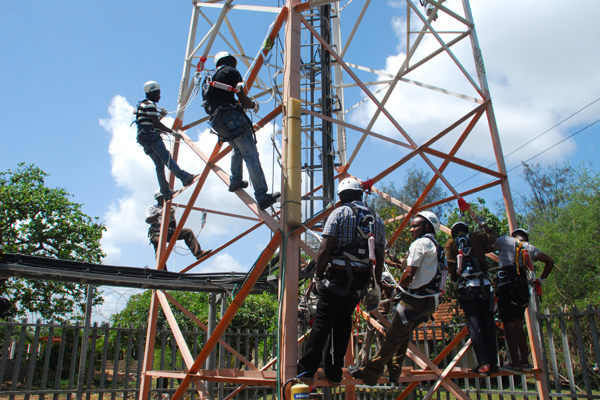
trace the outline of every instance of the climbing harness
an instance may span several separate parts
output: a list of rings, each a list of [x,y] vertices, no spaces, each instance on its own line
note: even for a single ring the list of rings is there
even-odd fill
[[[373,268],[375,256],[375,240],[372,234],[372,226],[375,221],[375,216],[372,210],[365,206],[359,206],[353,203],[347,203],[343,205],[349,207],[356,217],[357,223],[355,230],[356,236],[349,244],[335,251],[332,255],[331,264],[345,267],[348,279],[345,289],[333,284],[326,278],[322,279],[323,284],[331,290],[335,294],[344,297],[350,293],[350,288],[354,280],[353,268],[357,268],[367,270]],[[363,297],[367,292],[366,287],[360,293],[356,293],[359,299]]]
[[[518,280],[523,281],[527,281],[527,270],[529,270],[534,277],[534,271],[532,262],[526,249],[523,242],[515,238],[516,241],[515,246],[514,265],[510,265],[504,266],[499,270],[498,275],[499,280],[498,287]]]
[[[400,286],[398,286],[402,292],[416,298],[436,297],[442,295],[445,291],[445,286],[447,275],[447,264],[444,249],[437,242],[432,233],[426,233],[423,237],[432,241],[436,247],[437,263],[435,276],[426,284],[416,289],[405,289]]]

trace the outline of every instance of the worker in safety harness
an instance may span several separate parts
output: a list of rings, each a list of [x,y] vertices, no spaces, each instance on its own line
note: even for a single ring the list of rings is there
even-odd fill
[[[382,273],[381,288],[381,300],[376,310],[381,313],[386,319],[391,320],[392,313],[393,309],[392,305],[396,292],[396,284],[391,273],[385,271]],[[357,358],[362,366],[370,357],[373,338],[375,338],[378,347],[381,347],[386,337],[368,321],[366,325],[367,332],[363,341],[363,345]],[[387,259],[384,261],[387,263]]]
[[[447,241],[444,247],[451,280],[457,284],[459,302],[464,312],[471,341],[479,365],[470,371],[487,376],[498,371],[496,333],[496,327],[494,319],[494,297],[491,287],[491,280],[488,275],[488,266],[485,254],[494,251],[493,246],[497,238],[495,231],[487,225],[485,221],[479,220],[480,231],[470,232],[467,224],[461,221],[454,224],[451,230],[452,238]]]
[[[181,136],[175,131],[165,126],[160,120],[167,115],[167,111],[163,108],[159,109],[156,104],[161,98],[161,93],[159,84],[154,81],[149,81],[144,84],[144,91],[146,94],[146,98],[138,103],[134,110],[136,124],[138,129],[137,138],[138,143],[144,148],[144,152],[151,158],[155,165],[160,190],[166,200],[170,200],[174,192],[170,190],[165,175],[164,167],[167,166],[172,173],[181,181],[184,187],[193,183],[195,176],[181,169],[172,158],[170,153],[166,148],[161,136],[164,133],[170,133],[176,138]]]
[[[534,277],[533,261],[539,261],[545,264],[541,277],[536,281],[540,286],[554,268],[554,260],[529,243],[528,231],[517,227],[510,236],[503,236],[497,239],[494,245],[494,249],[498,250],[500,269],[498,273],[498,279],[497,290],[499,315],[504,325],[506,343],[511,361],[504,365],[500,369],[516,373],[532,370],[532,366],[528,361],[528,348],[526,335],[523,326],[524,313],[529,304],[530,295],[527,274],[529,270]]]
[[[383,267],[383,250],[385,243],[385,229],[382,219],[362,202],[363,191],[360,183],[356,179],[346,178],[338,184],[338,194],[342,205],[334,210],[328,218],[323,230],[323,239],[318,252],[314,279],[319,293],[319,298],[312,328],[306,344],[304,355],[298,362],[298,375],[309,384],[318,370],[325,348],[324,370],[318,377],[328,380],[333,386],[341,383],[345,356],[352,328],[352,315],[358,303],[365,294],[372,277],[380,286]],[[370,258],[368,241],[371,241],[375,266]]]
[[[203,106],[209,117],[209,124],[214,132],[218,135],[220,141],[229,143],[233,149],[233,154],[231,158],[231,171],[229,189],[230,193],[248,187],[248,182],[243,179],[242,159],[245,163],[254,189],[254,195],[260,209],[264,210],[274,204],[280,196],[279,192],[268,194],[268,186],[260,162],[256,142],[256,138],[252,123],[246,114],[244,109],[251,109],[257,114],[259,107],[258,102],[251,100],[246,94],[243,87],[243,78],[236,68],[237,62],[236,58],[227,52],[218,52],[215,57],[216,69],[208,73],[202,85]],[[235,100],[236,94],[240,103]]]
[[[157,205],[153,205],[148,207],[145,214],[146,221],[150,226],[148,232],[148,236],[157,253],[160,235],[161,221],[164,203],[164,197],[158,189],[154,196],[157,201]],[[183,228],[176,240],[184,240],[189,249],[196,258],[198,260],[209,254],[213,250],[201,250],[201,247],[193,231],[188,228]],[[168,230],[167,242],[170,242],[175,231],[177,224],[174,214],[175,214],[174,208],[171,208]]]
[[[410,225],[410,232],[415,240],[411,243],[407,260],[407,267],[402,274],[399,285],[401,291],[399,304],[392,320],[392,326],[388,331],[384,342],[377,354],[362,367],[349,366],[348,371],[354,378],[361,379],[368,385],[376,385],[387,364],[388,382],[397,383],[402,371],[402,366],[405,355],[414,330],[422,323],[428,321],[436,309],[436,297],[440,292],[440,284],[445,278],[445,272],[441,270],[440,261],[443,257],[443,249],[436,241],[434,235],[439,230],[440,224],[438,217],[434,213],[427,211],[422,211],[413,218]]]

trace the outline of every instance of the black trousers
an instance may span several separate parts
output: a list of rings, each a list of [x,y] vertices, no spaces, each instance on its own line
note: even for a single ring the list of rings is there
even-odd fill
[[[303,377],[313,377],[320,365],[324,350],[325,350],[324,371],[328,378],[335,381],[341,381],[344,364],[344,359],[349,341],[352,328],[352,315],[360,299],[360,293],[368,284],[370,280],[370,271],[361,272],[353,272],[354,278],[347,296],[339,296],[321,282],[319,284],[319,299],[315,316],[310,334],[306,344],[304,356],[298,361],[298,374],[305,373]],[[348,281],[347,273],[343,270],[329,270],[326,278],[333,284],[342,288],[346,288]],[[333,343],[333,357],[330,351],[332,345],[330,339]]]
[[[494,310],[493,312],[494,299],[489,284],[482,287],[470,287],[459,289],[459,301],[465,315],[472,346],[477,358],[479,365],[489,364],[490,365],[497,365],[497,355],[496,326],[494,320]]]

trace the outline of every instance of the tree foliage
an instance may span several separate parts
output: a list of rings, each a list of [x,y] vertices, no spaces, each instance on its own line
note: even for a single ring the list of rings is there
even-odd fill
[[[545,287],[544,302],[549,306],[557,306],[565,304],[575,304],[580,307],[600,302],[600,237],[598,233],[600,229],[600,174],[590,171],[583,165],[575,169],[570,167],[551,167],[537,170],[539,193],[550,193],[551,202],[541,203],[547,205],[547,211],[533,213],[528,216],[532,223],[530,231],[531,242],[555,260],[555,267]],[[554,187],[557,170],[569,175],[568,182],[562,183],[562,188]],[[535,201],[542,196],[534,193],[529,201]]]
[[[100,239],[105,228],[98,218],[93,219],[82,212],[81,205],[70,201],[71,196],[64,188],[47,188],[43,178],[49,175],[34,165],[19,163],[17,169],[0,172],[0,239],[4,245],[4,251],[8,253],[18,253],[52,258],[99,263],[104,255],[100,246]],[[36,280],[9,279],[4,288],[0,288],[0,294],[5,293],[16,303],[16,316],[23,316],[27,312],[38,312],[46,320],[62,321],[70,319],[81,319],[76,313],[85,310],[87,285]],[[102,299],[98,291],[95,291],[94,304],[102,304]]]
[[[415,204],[431,180],[431,173],[423,170],[415,165],[408,169],[405,175],[403,184],[398,189],[392,181],[388,184],[383,184],[379,189],[383,192],[411,207]],[[367,199],[368,204],[386,221],[407,214],[405,210],[384,197],[376,196],[370,201]],[[395,254],[400,256],[404,254],[408,249],[412,240],[409,230],[408,223],[390,250]],[[439,182],[433,186],[421,205],[425,205],[446,198],[446,194]],[[386,223],[386,238],[389,239],[401,224],[402,218]],[[438,217],[442,218],[448,205],[435,206],[432,210]]]
[[[575,169],[568,164],[558,165],[556,164],[544,167],[539,164],[530,165],[523,162],[522,178],[528,183],[530,192],[526,194],[519,193],[520,197],[519,203],[523,213],[526,217],[527,224],[530,228],[534,228],[541,215],[546,220],[550,220],[555,221],[561,208],[566,206],[570,202],[573,188],[573,180],[577,179]]]
[[[276,330],[278,303],[275,295],[268,293],[252,294],[248,296],[230,324],[230,329]],[[109,317],[112,325],[128,326],[132,324],[135,328],[147,324],[150,307],[152,290],[147,290],[141,293],[133,295],[129,298],[124,309],[120,312]],[[168,292],[174,298],[204,324],[208,325],[208,293],[202,293],[178,291]],[[175,307],[171,306],[173,313],[180,327],[191,331],[198,325]],[[166,326],[167,322],[163,310],[159,307],[158,326]],[[217,311],[217,319],[220,320],[220,305]],[[230,298],[228,304],[232,302]]]

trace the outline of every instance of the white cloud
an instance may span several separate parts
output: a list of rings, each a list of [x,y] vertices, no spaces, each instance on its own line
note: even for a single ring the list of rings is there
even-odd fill
[[[199,272],[205,273],[234,272],[248,272],[250,265],[244,265],[239,261],[231,255],[227,253],[220,253],[206,262],[207,265],[202,264]]]
[[[113,201],[104,217],[107,229],[102,238],[103,249],[107,254],[104,263],[114,265],[120,265],[125,257],[132,258],[128,251],[143,254],[146,260],[153,255],[152,248],[148,246],[147,230],[148,226],[143,219],[146,208],[154,203],[153,195],[158,186],[153,162],[136,142],[136,127],[130,125],[133,119],[132,106],[122,96],[115,96],[109,107],[109,118],[99,122],[112,135],[109,146],[112,168],[112,174],[118,186],[124,189],[126,193],[124,197]],[[226,184],[215,174],[211,171],[194,205],[195,207],[249,216],[254,216],[237,196],[229,192]],[[255,224],[255,222],[209,213],[207,217],[207,222],[199,237],[199,241],[204,249],[216,247]],[[280,174],[275,175],[275,185],[271,184],[273,153],[270,136],[274,126],[269,125],[257,133],[258,147],[262,164],[270,189],[280,190]],[[204,169],[205,163],[183,142],[180,147],[178,161],[179,166],[189,172],[199,174]],[[205,153],[210,154],[218,139],[206,129],[192,129],[186,133],[196,141]],[[202,213],[193,210],[185,226],[192,229],[196,234],[200,231]],[[235,261],[231,255],[224,258],[217,254],[212,260],[222,260],[228,272],[231,264],[236,269],[244,268],[245,257],[239,257],[244,261]],[[189,188],[174,200],[175,203],[186,205],[193,190]],[[224,171],[229,172],[230,154],[217,163]],[[177,208],[176,217],[179,221],[183,212],[183,208]],[[141,262],[136,259],[136,265],[151,264],[152,260]],[[220,269],[213,261],[210,264],[212,269]],[[181,188],[181,183],[176,179],[175,189]],[[189,252],[185,249],[177,252],[186,256]],[[179,260],[180,255],[176,255],[176,264],[183,265]],[[165,125],[172,125],[172,120],[166,120]],[[252,186],[246,190],[253,196]],[[248,170],[244,169],[245,178],[248,179]],[[247,255],[254,258],[254,250]],[[182,241],[177,244],[185,247]],[[187,256],[192,263],[193,257]],[[167,148],[171,145],[166,141]]]

